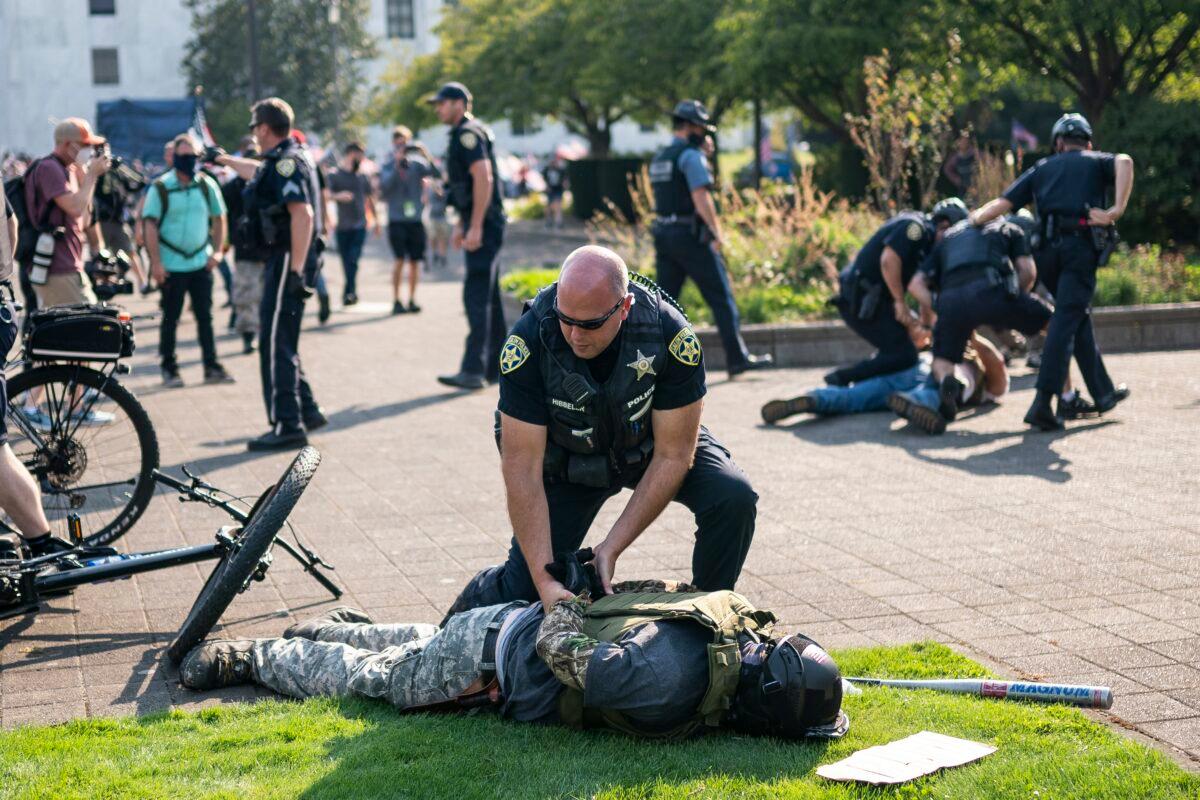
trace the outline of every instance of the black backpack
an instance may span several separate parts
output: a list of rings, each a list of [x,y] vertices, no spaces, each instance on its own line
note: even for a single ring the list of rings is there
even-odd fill
[[[48,229],[50,211],[53,207],[52,203],[47,203],[40,221],[36,222],[32,219],[26,200],[26,178],[30,177],[45,158],[39,158],[30,163],[23,174],[4,181],[4,191],[7,202],[18,222],[18,244],[14,259],[15,263],[26,267],[32,260],[39,235]]]

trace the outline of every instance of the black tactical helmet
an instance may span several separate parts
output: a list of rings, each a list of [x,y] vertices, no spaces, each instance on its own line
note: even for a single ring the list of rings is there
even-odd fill
[[[780,640],[769,640],[761,647],[767,650],[765,657],[744,656],[736,698],[728,720],[732,727],[744,733],[794,738],[814,737],[839,738],[849,729],[849,719],[841,709],[842,683],[840,670],[830,656],[814,641],[799,633]]]
[[[673,119],[681,119],[701,126],[710,132],[715,132],[716,127],[711,121],[710,115],[705,107],[699,100],[682,100],[677,104],[672,113]]]
[[[964,201],[957,197],[951,197],[942,200],[934,206],[930,216],[935,224],[942,220],[946,220],[952,226],[968,218],[969,211]]]
[[[1077,113],[1068,113],[1059,118],[1053,126],[1051,135],[1052,143],[1060,138],[1071,138],[1092,141],[1093,137],[1092,127],[1085,117]]]

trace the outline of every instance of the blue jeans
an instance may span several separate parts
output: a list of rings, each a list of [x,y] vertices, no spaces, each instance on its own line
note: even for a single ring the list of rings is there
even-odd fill
[[[902,370],[864,379],[848,387],[822,387],[806,393],[815,399],[817,413],[827,415],[850,414],[886,410],[888,396],[896,392],[906,392],[916,388],[930,376],[930,365],[924,361],[919,361],[916,365]]]
[[[901,392],[912,402],[935,410],[939,409],[941,400],[938,387],[933,380],[932,376],[928,376],[926,379],[910,390]]]
[[[339,253],[343,264],[345,276],[344,294],[357,294],[357,286],[356,282],[360,259],[367,233],[366,228],[347,230],[336,230],[335,236]]]

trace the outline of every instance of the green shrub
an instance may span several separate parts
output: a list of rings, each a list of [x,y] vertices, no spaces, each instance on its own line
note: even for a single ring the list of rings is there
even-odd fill
[[[558,269],[523,267],[509,272],[500,279],[500,287],[502,292],[515,295],[516,299],[522,302],[530,300],[543,288],[556,281],[559,273]]]
[[[505,211],[510,219],[521,220],[541,220],[545,218],[546,206],[543,193],[532,192],[522,197],[509,201]]]
[[[1191,259],[1180,253],[1164,254],[1158,245],[1139,245],[1133,248],[1122,246],[1113,256],[1108,266],[1100,269],[1097,274],[1097,286],[1094,301],[1094,306],[1134,305],[1177,302],[1200,301],[1200,260],[1195,255]]]

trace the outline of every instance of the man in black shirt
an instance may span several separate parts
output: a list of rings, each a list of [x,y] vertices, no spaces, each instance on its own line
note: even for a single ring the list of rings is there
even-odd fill
[[[1104,240],[1110,237],[1113,225],[1125,211],[1133,184],[1133,160],[1127,155],[1093,151],[1091,125],[1079,114],[1066,114],[1057,121],[1051,133],[1055,154],[1034,164],[998,197],[971,214],[971,223],[980,227],[999,216],[1035,202],[1042,227],[1039,249],[1034,253],[1038,274],[1055,297],[1055,310],[1048,330],[1037,381],[1037,395],[1024,420],[1029,424],[1045,430],[1062,429],[1063,399],[1057,413],[1051,404],[1068,377],[1072,353],[1100,414],[1111,410],[1130,393],[1124,385],[1114,386],[1106,370],[1095,340],[1090,311]],[[1106,195],[1108,187],[1114,186],[1114,204],[1106,208]]]
[[[560,553],[576,551],[604,502],[627,487],[635,491],[621,516],[596,549],[596,568],[608,587],[618,556],[658,517],[671,499],[683,503],[697,516],[692,583],[704,591],[734,588],[754,532],[757,496],[727,450],[699,424],[706,379],[699,340],[673,300],[644,279],[631,281],[623,260],[609,249],[591,246],[578,249],[565,260],[559,282],[542,291],[513,328],[501,351],[499,410],[502,464],[514,537],[507,563],[481,571],[466,587],[448,613],[515,600],[542,600],[547,607],[571,594],[542,567]]]

